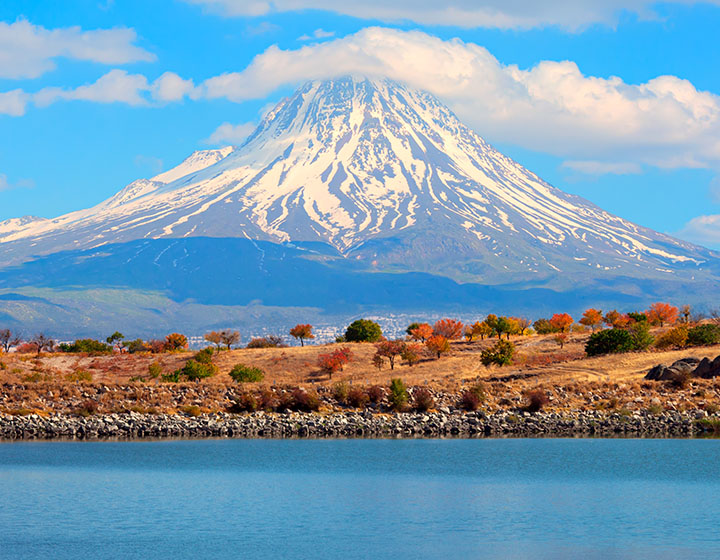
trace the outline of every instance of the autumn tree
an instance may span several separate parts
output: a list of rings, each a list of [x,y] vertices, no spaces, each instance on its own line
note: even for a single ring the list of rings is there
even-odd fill
[[[422,347],[420,344],[410,343],[406,343],[403,347],[401,354],[401,358],[410,366],[412,366],[419,362],[421,357]]]
[[[188,340],[186,336],[182,334],[178,333],[171,333],[165,337],[164,346],[164,350],[170,352],[182,350],[188,348]]]
[[[317,363],[319,368],[324,372],[328,374],[331,380],[333,374],[343,370],[344,365],[351,361],[353,357],[353,354],[349,347],[342,347],[329,353],[319,355]]]
[[[226,346],[228,351],[233,347],[231,346],[239,344],[241,337],[238,331],[227,330],[223,330],[219,332],[221,342]]]
[[[551,325],[562,333],[563,333],[573,324],[574,320],[570,315],[566,313],[560,314],[555,314],[551,317],[550,322]]]
[[[671,324],[675,323],[678,317],[678,308],[667,303],[657,302],[652,304],[646,313],[649,322],[654,325],[658,325],[662,328],[666,323],[671,325]]]
[[[526,330],[530,327],[531,323],[530,319],[521,317],[513,318],[517,326],[519,336],[520,335],[524,335]]]
[[[484,319],[483,323],[485,323],[490,330],[490,335],[489,336],[495,334],[497,325],[498,317],[494,314],[490,314]]]
[[[217,331],[212,331],[204,334],[203,338],[208,342],[215,345],[218,351],[219,351],[222,344],[222,339],[220,333]]]
[[[298,324],[289,331],[289,334],[295,338],[300,340],[302,346],[304,346],[304,339],[313,339],[316,337],[312,332],[312,326],[309,324]]]
[[[603,320],[602,311],[594,308],[589,308],[584,312],[582,317],[578,322],[583,325],[591,328],[593,332],[595,331],[598,326],[602,324]]]
[[[467,342],[472,342],[474,337],[474,335],[473,330],[471,325],[465,325],[463,331],[463,335]]]
[[[415,324],[414,328],[410,329],[409,334],[414,340],[418,340],[424,342],[433,335],[433,328],[427,323],[422,323],[420,324]]]
[[[54,340],[48,337],[43,333],[38,333],[29,341],[35,348],[38,355],[39,355],[45,350],[51,351],[55,346]]]
[[[386,358],[390,365],[391,370],[394,370],[395,360],[397,356],[401,355],[405,346],[405,342],[398,340],[390,341],[389,339],[376,344],[376,351],[375,356],[381,359]]]
[[[567,342],[568,338],[568,334],[566,333],[559,333],[554,336],[555,343],[556,342],[560,347],[560,349],[563,349],[566,342]]]
[[[436,354],[438,359],[445,353],[449,352],[450,348],[450,344],[448,339],[444,336],[440,335],[432,335],[425,343],[428,350],[434,354]]]
[[[485,321],[478,321],[472,325],[472,332],[474,336],[480,336],[481,340],[483,340],[493,334],[493,328]]]
[[[457,339],[461,337],[463,333],[463,324],[459,321],[453,319],[445,318],[436,322],[433,327],[433,336],[441,336],[449,340]]]
[[[616,310],[613,310],[606,313],[602,321],[607,325],[613,328],[620,329],[627,327],[630,321],[629,315],[620,313]]]
[[[20,336],[14,335],[10,329],[0,329],[0,347],[5,353],[9,352],[10,348],[19,345],[22,341]]]

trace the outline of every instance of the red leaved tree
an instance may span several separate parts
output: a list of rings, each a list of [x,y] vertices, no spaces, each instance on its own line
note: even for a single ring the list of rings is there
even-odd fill
[[[387,358],[389,362],[392,371],[394,368],[396,357],[402,354],[405,346],[404,341],[394,340],[396,341],[385,340],[376,344],[376,352],[375,357],[380,359]],[[375,362],[379,361],[374,359]]]
[[[433,335],[441,336],[449,340],[457,339],[462,337],[464,328],[463,324],[459,321],[452,319],[445,318],[436,322],[433,328]]]
[[[422,323],[415,328],[410,330],[411,337],[415,340],[419,340],[425,342],[433,333],[433,329],[430,325],[426,323]]]
[[[353,354],[349,347],[342,347],[330,353],[324,354],[320,354],[318,357],[318,367],[324,372],[328,374],[331,379],[333,374],[343,370],[344,365],[351,361],[353,357]]]

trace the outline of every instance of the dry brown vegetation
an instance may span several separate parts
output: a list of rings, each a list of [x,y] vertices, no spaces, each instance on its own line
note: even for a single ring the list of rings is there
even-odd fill
[[[525,406],[528,390],[541,389],[550,399],[545,410],[598,409],[625,411],[654,408],[686,410],[696,408],[715,410],[720,406],[720,393],[712,380],[693,380],[685,387],[674,387],[666,382],[644,381],[643,376],[656,363],[669,364],[682,357],[714,357],[720,354],[720,346],[623,354],[586,358],[583,350],[588,334],[572,332],[561,350],[553,335],[514,338],[517,349],[513,366],[482,366],[479,354],[497,339],[471,342],[454,342],[450,353],[439,359],[425,357],[412,367],[398,362],[393,370],[373,366],[374,344],[343,344],[351,348],[354,359],[330,379],[318,369],[318,355],[339,347],[335,345],[308,345],[304,347],[243,349],[220,352],[213,357],[220,373],[199,383],[164,383],[149,373],[149,365],[156,364],[156,373],[170,373],[181,367],[193,353],[87,355],[58,353],[37,355],[9,353],[0,356],[0,411],[12,413],[63,411],[82,412],[83,407],[96,408],[98,412],[164,412],[183,411],[189,414],[223,410],[244,390],[259,390],[263,387],[314,387],[322,393],[331,394],[333,385],[343,381],[353,387],[388,386],[391,378],[401,377],[407,386],[422,386],[446,397],[437,399],[437,406],[451,404],[464,389],[482,380],[488,391],[482,407],[488,410]],[[239,386],[227,374],[238,363],[261,368],[266,374],[262,383]]]

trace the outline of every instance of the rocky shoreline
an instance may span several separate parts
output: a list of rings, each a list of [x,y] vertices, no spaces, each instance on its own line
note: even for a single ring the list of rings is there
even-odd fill
[[[86,417],[60,414],[16,416],[0,414],[0,440],[74,439],[79,440],[165,438],[331,438],[502,437],[507,436],[526,437],[694,437],[717,433],[720,422],[720,416],[708,416],[703,411],[685,412],[672,411],[655,414],[644,411],[627,414],[586,411],[567,413],[500,412],[496,413],[445,411],[426,413],[401,413],[385,414],[366,411],[326,414],[289,412],[285,413],[270,413],[258,412],[246,414],[212,413],[196,416],[181,414],[151,414],[133,413],[92,415]]]

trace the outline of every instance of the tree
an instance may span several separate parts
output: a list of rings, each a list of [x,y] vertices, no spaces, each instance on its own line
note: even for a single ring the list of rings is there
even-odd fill
[[[241,339],[240,333],[238,331],[226,330],[222,330],[220,333],[220,338],[222,343],[227,346],[227,350],[229,351],[233,345],[237,345]]]
[[[574,320],[570,315],[566,313],[560,314],[554,314],[550,320],[550,324],[556,329],[563,333],[573,324]]]
[[[628,352],[634,349],[634,344],[632,336],[629,332],[623,329],[615,328],[595,332],[590,336],[586,344],[585,350],[588,356],[593,356],[603,354]]]
[[[496,329],[498,318],[495,314],[489,314],[484,320],[483,322],[488,326],[491,332],[491,335],[496,333]]]
[[[324,354],[320,354],[318,357],[318,365],[322,371],[328,374],[331,379],[333,374],[343,370],[344,365],[352,360],[353,354],[349,347],[342,347],[330,353]]]
[[[552,325],[548,319],[544,318],[539,318],[533,324],[535,331],[539,334],[543,335],[558,332],[558,329]]]
[[[220,350],[221,345],[223,344],[222,337],[221,333],[216,331],[212,331],[205,334],[204,337],[205,340],[216,346],[217,350]]]
[[[568,339],[568,334],[566,333],[558,333],[554,338],[555,342],[559,345],[561,350],[565,347],[564,346]]]
[[[170,352],[182,350],[188,348],[188,340],[186,336],[182,334],[178,333],[172,333],[167,335],[164,342],[164,350]]]
[[[396,357],[402,354],[405,344],[404,342],[399,340],[391,341],[385,340],[387,341],[382,341],[376,344],[376,352],[375,356],[388,359],[392,371],[394,368]]]
[[[515,346],[512,342],[505,340],[498,340],[494,346],[481,352],[481,362],[486,366],[491,364],[504,365],[509,365],[512,361],[515,350]]]
[[[116,330],[114,333],[107,337],[106,342],[110,345],[116,347],[119,352],[122,352],[123,346],[123,342],[122,342],[125,338],[123,334]]]
[[[493,333],[493,329],[486,321],[480,322],[478,321],[472,325],[472,332],[474,336],[480,336],[482,341],[487,337],[491,336]]]
[[[463,333],[463,324],[457,320],[446,318],[436,322],[433,327],[433,335],[437,336],[441,336],[449,340],[457,339],[461,337]]]
[[[680,309],[680,314],[682,318],[682,322],[687,325],[691,322],[691,318],[692,310],[691,306],[686,304],[687,305],[683,305]]]
[[[650,323],[658,326],[663,327],[665,323],[672,325],[678,319],[678,308],[667,303],[657,302],[651,305],[646,314]]]
[[[371,320],[365,319],[358,319],[350,324],[346,329],[345,338],[346,342],[378,342],[382,337],[382,331],[379,324]]]
[[[420,361],[420,357],[422,350],[422,346],[418,344],[414,344],[405,344],[401,353],[401,358],[410,366],[414,365]]]
[[[55,345],[54,340],[48,337],[43,333],[38,333],[29,341],[36,349],[38,356],[45,350],[52,351]]]
[[[73,344],[62,343],[58,345],[58,349],[62,352],[73,353],[81,353],[96,354],[111,353],[113,348],[112,346],[93,339],[77,339]]]
[[[408,394],[407,389],[403,381],[398,378],[391,379],[390,388],[390,392],[388,399],[392,408],[397,411],[401,411],[406,407],[408,399]]]
[[[414,340],[418,340],[424,342],[433,334],[433,329],[428,323],[424,323],[418,324],[416,323],[414,327],[410,330],[409,334]]]
[[[300,340],[302,346],[304,346],[304,339],[313,339],[316,337],[312,332],[312,326],[309,324],[298,324],[290,330],[289,334],[295,338]]]
[[[447,338],[441,335],[433,335],[425,343],[428,350],[434,354],[436,354],[438,359],[440,358],[442,354],[449,352],[450,348],[450,344]]]
[[[526,330],[530,327],[531,323],[530,319],[526,318],[518,317],[513,319],[517,325],[518,330],[518,334],[524,335]]]
[[[9,352],[10,348],[19,345],[22,341],[20,336],[14,335],[10,329],[0,329],[0,347],[5,353]]]
[[[413,335],[413,331],[421,325],[421,324],[417,322],[413,322],[407,327],[405,331],[407,335],[412,336]]]
[[[506,334],[509,340],[510,335],[518,331],[518,327],[514,320],[504,316],[502,316],[497,318],[495,322],[495,332],[500,340],[503,334]]]
[[[582,317],[578,322],[583,325],[591,328],[594,333],[596,328],[603,323],[602,311],[594,308],[589,308],[584,312]]]

